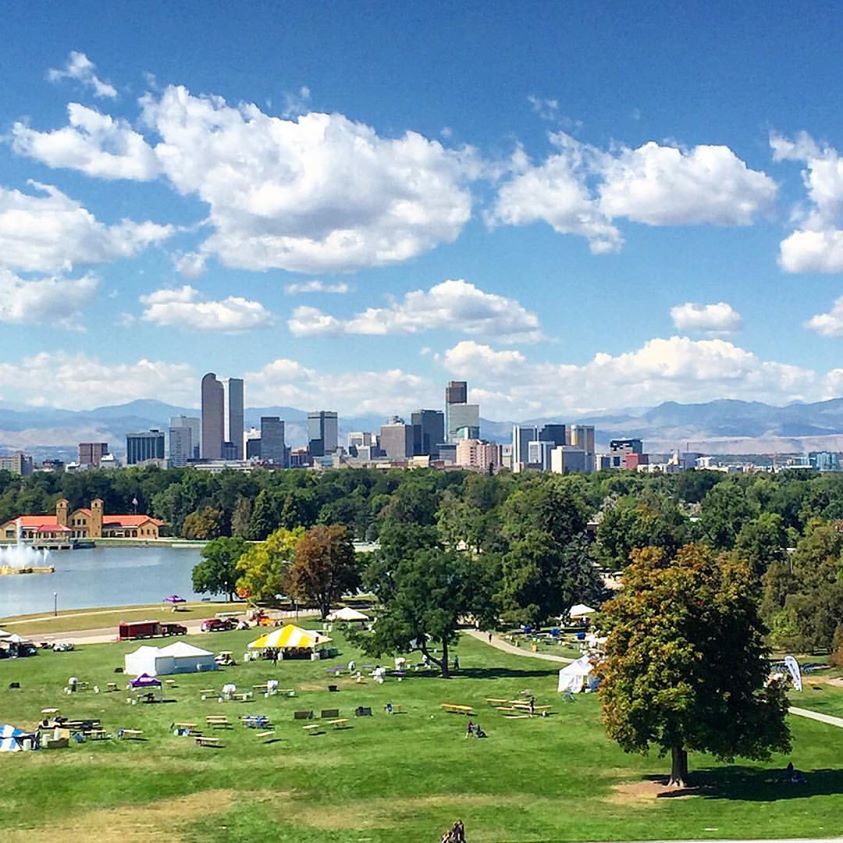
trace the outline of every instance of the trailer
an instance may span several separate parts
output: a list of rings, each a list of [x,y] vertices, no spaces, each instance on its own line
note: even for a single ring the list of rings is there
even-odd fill
[[[177,635],[183,635],[187,633],[187,628],[183,625],[171,623],[163,623],[157,620],[146,620],[142,621],[121,622],[118,627],[118,640],[123,641]]]

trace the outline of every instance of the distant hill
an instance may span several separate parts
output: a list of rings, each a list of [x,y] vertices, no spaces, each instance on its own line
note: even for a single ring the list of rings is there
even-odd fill
[[[598,446],[605,446],[611,437],[640,436],[649,451],[660,452],[680,448],[715,453],[797,452],[818,449],[843,450],[843,398],[812,403],[794,403],[781,408],[764,403],[725,399],[693,404],[666,402],[652,408],[636,408],[578,417],[531,419],[521,423],[541,424],[561,420],[595,425]],[[166,430],[172,415],[199,415],[198,409],[179,407],[149,398],[82,411],[49,408],[30,408],[0,404],[0,449],[24,449],[40,458],[53,455],[73,458],[79,441],[107,441],[115,455],[124,453],[126,433],[154,428]],[[246,408],[245,425],[259,427],[261,416],[279,416],[286,421],[288,444],[295,446],[305,444],[307,412],[298,408],[277,406]],[[340,440],[351,430],[377,431],[385,416],[340,417]],[[481,419],[481,434],[492,441],[509,442],[512,422]]]

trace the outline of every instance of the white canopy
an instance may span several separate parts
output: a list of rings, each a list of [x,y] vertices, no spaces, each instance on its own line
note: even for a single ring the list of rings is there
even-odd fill
[[[310,649],[314,650],[324,644],[331,642],[331,638],[322,635],[314,630],[307,630],[292,624],[288,624],[283,627],[261,636],[247,645],[251,649]]]
[[[561,693],[578,693],[584,690],[588,679],[593,672],[593,666],[588,656],[584,656],[559,670],[559,676],[558,691]]]
[[[142,646],[124,657],[124,668],[126,674],[137,676],[146,673],[151,676],[193,672],[218,669],[213,653],[183,642],[177,642],[162,648],[151,646]]]
[[[349,607],[344,607],[334,612],[332,612],[327,616],[327,620],[332,621],[359,622],[369,621],[369,617],[363,613]]]
[[[596,610],[584,604],[574,604],[569,611],[568,616],[572,619],[581,618],[596,612]]]

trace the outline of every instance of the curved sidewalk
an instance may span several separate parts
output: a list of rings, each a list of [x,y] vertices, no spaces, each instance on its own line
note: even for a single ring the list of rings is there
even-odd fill
[[[482,632],[475,630],[468,629],[463,632],[491,646],[510,654],[564,664],[571,664],[575,659],[544,653],[537,653],[517,647],[505,641],[493,633],[491,643],[488,638],[488,632]]]
[[[843,728],[843,718],[830,715],[798,707],[790,706],[789,711],[790,713],[830,725]]]

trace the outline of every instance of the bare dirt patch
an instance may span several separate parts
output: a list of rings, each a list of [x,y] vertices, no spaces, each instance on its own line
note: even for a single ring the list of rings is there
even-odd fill
[[[168,799],[147,805],[88,811],[72,817],[63,818],[61,824],[41,826],[29,829],[3,831],[3,839],[9,843],[21,843],[35,839],[49,840],[53,843],[77,843],[81,840],[95,839],[101,843],[155,843],[167,841],[177,843],[183,839],[181,829],[185,823],[207,814],[211,810],[215,812],[227,809],[234,801],[236,792],[228,790],[205,790],[187,796]]]
[[[650,804],[660,798],[676,798],[685,799],[696,795],[700,792],[699,788],[688,788],[680,789],[668,787],[665,779],[658,780],[645,780],[621,783],[614,786],[608,800],[614,804],[623,805],[643,805]]]

